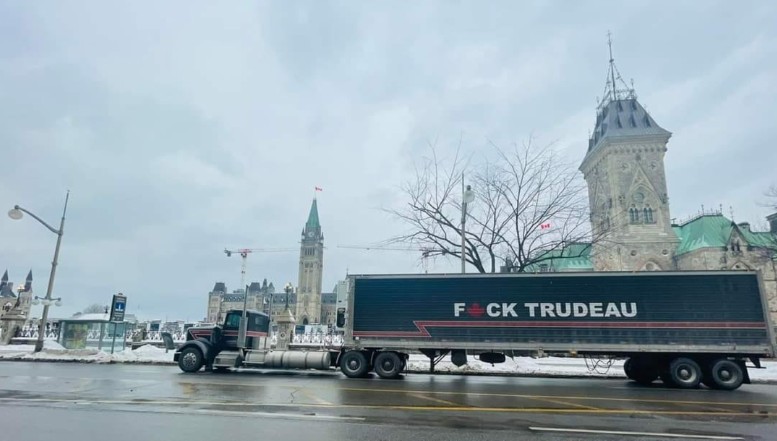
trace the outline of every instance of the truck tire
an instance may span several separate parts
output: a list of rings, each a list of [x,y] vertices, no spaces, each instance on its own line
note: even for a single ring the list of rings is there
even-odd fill
[[[657,379],[659,375],[658,371],[654,363],[644,358],[629,358],[624,365],[624,371],[629,379],[630,379],[641,385],[648,386],[652,384]]]
[[[195,347],[187,347],[181,351],[178,364],[181,370],[188,373],[193,373],[199,371],[202,367],[204,363],[204,359],[203,355],[199,349]]]
[[[734,390],[740,387],[744,380],[744,373],[741,367],[736,362],[726,359],[713,360],[711,364],[709,373],[705,383],[717,389],[728,390]]]
[[[686,389],[690,389],[698,387],[703,375],[700,366],[692,359],[684,357],[678,357],[670,362],[667,374],[670,379],[673,386]]]
[[[349,378],[359,378],[363,377],[367,374],[369,369],[368,362],[364,354],[359,351],[347,351],[342,357],[340,361],[340,367],[342,372]]]
[[[396,352],[381,352],[374,358],[374,370],[381,378],[388,379],[394,379],[399,376],[403,369],[403,361]]]
[[[632,358],[628,358],[624,363],[623,367],[624,371],[624,372],[629,379],[634,380],[634,364],[635,364]]]

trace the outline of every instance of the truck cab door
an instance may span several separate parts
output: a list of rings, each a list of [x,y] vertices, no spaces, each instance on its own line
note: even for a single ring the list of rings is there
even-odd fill
[[[240,322],[241,316],[241,312],[230,312],[225,319],[223,333],[223,349],[233,349],[237,348],[237,344]]]

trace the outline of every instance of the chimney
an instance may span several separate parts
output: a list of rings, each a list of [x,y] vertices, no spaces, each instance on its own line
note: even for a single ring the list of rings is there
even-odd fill
[[[748,222],[742,222],[737,224],[739,228],[745,230],[749,232],[750,230],[750,223]]]
[[[769,223],[770,227],[770,232],[773,234],[777,235],[777,213],[775,213],[770,215],[766,218]]]

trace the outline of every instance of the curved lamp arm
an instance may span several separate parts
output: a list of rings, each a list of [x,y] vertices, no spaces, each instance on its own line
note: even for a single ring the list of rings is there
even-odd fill
[[[52,227],[43,220],[33,213],[23,208],[18,205],[15,205],[13,209],[18,210],[28,214],[50,230],[52,232],[55,234],[60,235],[61,233],[60,231]]]

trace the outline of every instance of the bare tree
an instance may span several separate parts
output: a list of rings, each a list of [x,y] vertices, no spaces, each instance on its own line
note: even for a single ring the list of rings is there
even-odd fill
[[[464,252],[466,261],[480,273],[497,272],[499,261],[508,261],[512,271],[523,271],[560,254],[572,243],[591,242],[586,188],[579,173],[550,148],[539,148],[528,142],[505,151],[492,143],[496,159],[484,159],[475,165],[461,157],[459,149],[450,161],[439,158],[433,146],[431,157],[423,159],[416,169],[415,178],[402,187],[409,201],[401,208],[388,211],[406,223],[409,228],[407,233],[393,238],[388,242],[405,242],[421,248],[427,256],[461,257],[461,208],[463,173],[467,172],[467,182],[471,183],[476,195],[475,202],[468,205]]]
[[[109,306],[105,306],[95,303],[85,308],[85,309],[81,312],[85,314],[92,313],[103,313],[107,311],[108,307]]]
[[[777,211],[777,185],[772,185],[763,195],[767,197],[767,201],[763,205]]]

